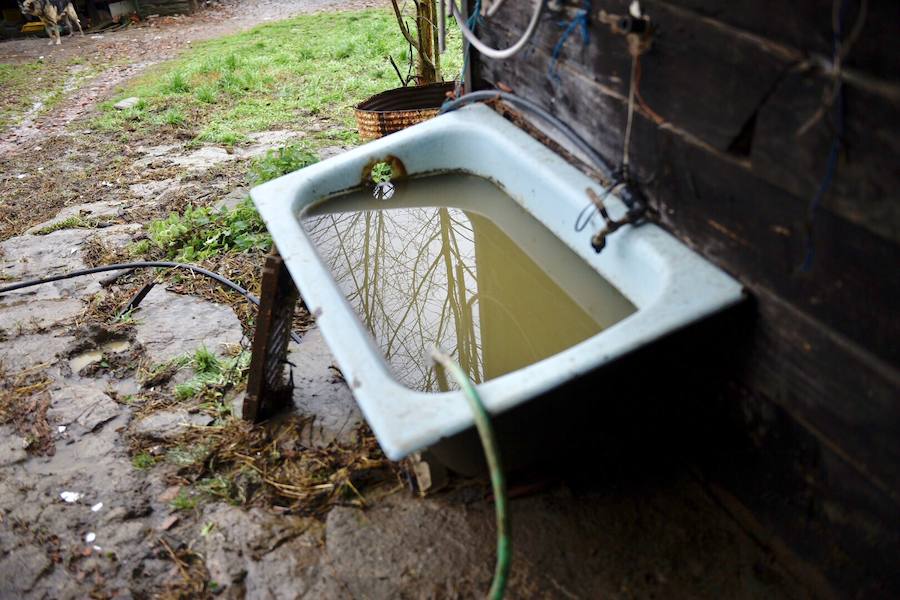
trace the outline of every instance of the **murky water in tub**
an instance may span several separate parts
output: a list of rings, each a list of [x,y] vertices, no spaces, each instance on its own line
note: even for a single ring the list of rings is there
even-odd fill
[[[393,193],[374,198],[370,188],[325,200],[303,214],[303,224],[345,295],[371,333],[398,380],[413,389],[441,392],[447,385],[437,375],[427,355],[435,345],[451,353],[475,382],[482,382],[516,370],[567,349],[634,312],[635,306],[494,184],[482,178],[458,174],[444,174],[398,182]]]

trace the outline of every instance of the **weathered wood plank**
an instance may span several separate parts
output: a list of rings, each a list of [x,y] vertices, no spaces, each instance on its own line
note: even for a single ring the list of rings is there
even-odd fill
[[[748,389],[734,385],[710,410],[721,410],[719,418],[711,418],[717,429],[706,441],[715,445],[716,450],[696,457],[707,478],[730,491],[753,516],[735,514],[739,521],[755,520],[803,559],[817,566],[844,596],[862,598],[891,598],[900,592],[900,574],[895,567],[897,551],[900,547],[900,513],[895,502],[869,481],[830,447],[822,443],[781,408]]]
[[[757,43],[748,41],[734,44],[739,51],[722,52],[724,32],[684,10],[660,14],[660,39],[642,60],[641,94],[651,108],[668,121],[664,126],[692,143],[721,151],[730,151],[735,160],[760,178],[808,201],[818,187],[830,143],[831,124],[827,118],[801,137],[791,135],[817,110],[830,79],[816,72],[794,72],[795,61],[779,60]],[[624,128],[623,107],[609,105],[626,97],[630,62],[623,39],[610,34],[604,26],[593,26],[590,46],[584,49],[574,35],[566,44],[559,66],[562,83],[556,87],[546,76],[552,49],[560,30],[549,22],[543,26],[527,59],[498,62],[485,60],[479,74],[490,81],[503,81],[548,106],[563,105],[579,125],[589,120],[592,131]],[[896,217],[900,172],[894,157],[900,144],[884,125],[900,118],[899,102],[861,91],[847,84],[846,141],[837,179],[824,204],[836,214],[896,242],[900,240]],[[527,15],[515,13],[482,30],[486,38],[501,45],[520,33]],[[614,11],[619,3],[605,2],[601,4]],[[690,44],[680,44],[681,37],[692,40]],[[722,106],[737,107],[729,114]]]
[[[687,129],[705,142],[721,150],[727,149],[741,130],[745,122],[789,65],[785,59],[764,51],[748,40],[735,40],[726,33],[709,27],[697,19],[685,19],[671,13],[668,8],[661,8],[654,22],[659,28],[654,44],[660,50],[646,55],[642,62],[645,74],[640,91],[651,105],[660,98],[665,98],[668,113],[662,115],[678,127]],[[561,55],[561,62],[588,67],[580,71],[583,76],[623,96],[627,95],[631,62],[624,37],[612,34],[607,26],[593,20],[590,27],[591,43],[583,47],[578,35],[569,38]],[[530,62],[535,60],[544,71],[543,75],[534,74],[533,83],[563,97],[573,93],[578,98],[581,90],[572,88],[572,78],[563,71],[558,89],[547,76],[550,55],[561,34],[561,28],[554,22],[560,18],[548,14],[528,53]],[[484,27],[486,37],[504,47],[517,37],[526,25],[527,14],[509,9],[508,19],[505,12]],[[628,9],[617,2],[603,2],[600,7],[621,13]],[[694,68],[701,61],[705,64],[703,69]],[[510,62],[503,62],[501,68],[509,68]],[[718,49],[711,54],[710,47]]]
[[[726,4],[705,0],[648,0],[643,3],[659,26],[658,44],[642,60],[641,96],[667,121],[660,127],[639,113],[635,120],[630,155],[632,166],[649,197],[658,221],[702,254],[740,279],[755,297],[755,311],[722,347],[734,359],[702,365],[729,384],[719,384],[719,400],[705,408],[732,416],[734,428],[721,427],[726,416],[709,414],[709,440],[721,440],[721,465],[707,464],[707,470],[798,552],[824,569],[841,590],[875,598],[900,591],[900,581],[892,563],[900,545],[900,370],[900,329],[895,314],[900,291],[899,143],[893,131],[900,118],[896,93],[899,4],[872,0],[865,30],[847,64],[866,71],[876,85],[846,84],[847,118],[843,152],[834,185],[816,216],[813,269],[807,273],[797,270],[804,257],[809,200],[820,182],[833,130],[825,119],[799,138],[795,132],[819,106],[830,79],[820,72],[793,68],[810,52],[830,56],[830,1],[808,0],[781,5],[740,0]],[[595,25],[587,49],[574,35],[566,45],[560,65],[561,85],[555,85],[546,77],[551,53],[560,31],[548,17],[530,51],[508,62],[482,60],[475,76],[483,84],[501,81],[560,116],[615,165],[621,160],[629,64],[624,42]],[[503,19],[481,29],[487,41],[502,46],[521,32],[529,10],[511,5]],[[627,1],[599,0],[593,8],[624,13]],[[710,391],[691,386],[701,404],[711,400]],[[676,396],[669,401],[687,403],[687,396]]]
[[[897,246],[835,215],[829,206],[819,211],[815,225],[815,257],[811,273],[797,271],[804,260],[808,198],[798,198],[760,179],[732,156],[685,142],[676,132],[658,129],[644,118],[636,119],[632,143],[632,164],[643,181],[652,181],[648,190],[662,222],[693,243],[696,248],[750,286],[765,285],[822,321],[892,364],[900,363],[900,324],[893,317],[896,297],[900,294],[900,272],[888,266],[897,263]],[[620,100],[601,94],[548,97],[541,88],[534,88],[531,97],[547,106],[569,123],[614,163],[618,163],[622,152],[621,129],[625,121],[624,106]],[[540,70],[533,62],[518,61],[514,68],[505,69],[496,76],[519,90]],[[592,101],[579,103],[575,99],[588,97]],[[860,302],[863,289],[868,302]]]
[[[833,1],[829,0],[798,0],[790,2],[769,2],[761,3],[757,0],[733,0],[726,2],[715,0],[645,0],[642,4],[649,13],[657,6],[664,5],[686,9],[729,25],[773,40],[792,47],[805,54],[818,53],[831,56],[832,51],[832,27],[831,18]],[[894,28],[884,25],[900,23],[900,3],[893,0],[870,0],[864,27],[848,58],[847,65],[889,79],[900,79],[900,62],[895,59],[900,53],[900,37]],[[849,30],[856,19],[860,1],[849,1],[844,28]]]
[[[900,272],[888,267],[897,263],[897,246],[871,232],[877,225],[882,233],[895,227],[872,215],[864,228],[845,221],[841,209],[856,215],[871,215],[893,203],[880,196],[863,200],[845,198],[841,203],[828,203],[818,212],[815,225],[815,258],[811,273],[797,272],[804,258],[809,198],[796,196],[758,176],[749,158],[715,150],[681,129],[659,128],[643,117],[636,117],[631,149],[632,164],[643,181],[652,181],[649,191],[663,222],[683,236],[703,240],[694,246],[747,283],[765,285],[821,321],[895,365],[900,361],[900,325],[894,317],[895,299],[900,293]],[[562,65],[566,93],[559,92],[543,78],[544,68],[537,55],[528,60],[483,61],[482,77],[502,81],[556,112],[616,165],[621,160],[625,110],[624,99],[583,75],[581,65],[569,63]],[[873,176],[891,179],[890,169]],[[860,292],[864,289],[869,302],[860,302]]]
[[[887,365],[851,342],[841,338],[765,289],[755,290],[758,314],[750,342],[743,347],[744,365],[736,377],[743,385],[782,407],[833,452],[838,453],[866,479],[900,505],[900,447],[896,442],[900,433],[900,404],[896,395],[900,386],[900,371]]]
[[[661,221],[687,239],[701,252],[751,287],[763,286],[890,364],[900,365],[900,328],[895,318],[896,298],[900,297],[900,269],[896,269],[898,254],[896,245],[853,224],[824,208],[818,211],[814,227],[812,271],[806,273],[798,271],[806,252],[806,226],[808,200],[796,197],[757,178],[739,166],[679,140],[643,121],[634,129],[637,138],[635,163],[656,176],[649,191],[656,203]]]
[[[884,99],[849,86],[844,86],[845,127],[840,158],[832,186],[822,202],[830,210],[895,242],[900,241],[900,161],[900,140],[887,125],[895,122],[900,114],[900,107]],[[758,113],[750,156],[753,172],[781,188],[801,197],[812,198],[825,173],[828,155],[835,129],[833,112],[819,120],[804,133],[799,132],[822,106],[823,92],[831,89],[832,82],[810,74],[792,73],[784,78]]]

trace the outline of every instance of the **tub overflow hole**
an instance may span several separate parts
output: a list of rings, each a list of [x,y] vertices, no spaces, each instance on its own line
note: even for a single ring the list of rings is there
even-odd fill
[[[373,195],[376,199],[388,200],[394,195],[395,188],[391,180],[393,176],[393,167],[387,162],[382,161],[373,165],[371,172],[371,179],[374,184]]]

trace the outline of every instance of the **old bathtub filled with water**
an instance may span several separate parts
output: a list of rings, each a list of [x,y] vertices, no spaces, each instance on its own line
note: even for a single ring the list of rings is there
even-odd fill
[[[255,188],[251,194],[308,307],[313,314],[365,416],[387,455],[394,460],[443,440],[473,425],[463,395],[432,366],[427,356],[435,344],[450,352],[477,384],[487,409],[497,415],[572,383],[635,350],[740,301],[742,286],[655,225],[628,226],[609,237],[603,253],[595,254],[589,240],[599,223],[576,232],[575,222],[589,200],[586,188],[602,194],[603,188],[487,107],[471,106],[437,118]],[[380,162],[392,166],[392,181],[373,190],[372,169]],[[626,208],[611,195],[605,204],[614,218],[623,215]]]

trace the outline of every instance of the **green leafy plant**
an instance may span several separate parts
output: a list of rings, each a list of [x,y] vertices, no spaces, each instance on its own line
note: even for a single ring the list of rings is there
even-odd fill
[[[168,257],[187,262],[198,261],[221,253],[230,251],[243,252],[258,250],[266,251],[271,248],[272,242],[263,222],[252,203],[248,197],[233,209],[216,211],[210,208],[188,206],[182,214],[171,214],[165,219],[152,222],[148,227],[150,240],[159,248],[165,251]]]
[[[388,182],[392,179],[393,171],[391,165],[386,162],[379,162],[372,167],[371,174],[371,178],[373,182],[377,184],[380,183]]]
[[[255,162],[251,171],[257,185],[318,162],[316,154],[301,144],[292,144],[273,150],[269,150],[264,157]]]

